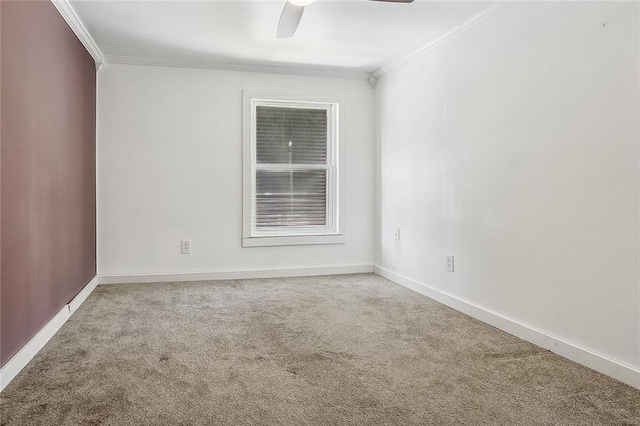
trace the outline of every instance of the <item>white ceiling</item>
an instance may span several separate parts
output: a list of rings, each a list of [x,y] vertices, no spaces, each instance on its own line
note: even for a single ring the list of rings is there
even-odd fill
[[[71,4],[104,55],[106,62],[146,63],[227,68],[273,67],[279,68],[369,73],[409,54],[465,22],[489,7],[491,3],[418,0],[410,4],[398,4],[361,0],[318,0],[306,8],[297,32],[292,39],[276,39],[276,28],[285,1],[112,1],[72,0]]]

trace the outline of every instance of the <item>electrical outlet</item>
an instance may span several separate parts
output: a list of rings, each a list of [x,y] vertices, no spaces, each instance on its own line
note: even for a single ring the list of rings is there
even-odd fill
[[[395,232],[395,238],[396,240],[400,240],[400,228],[397,228]]]
[[[452,255],[445,255],[446,263],[446,271],[453,272],[454,272],[454,256]]]
[[[190,254],[191,252],[191,241],[189,240],[182,240],[181,243],[181,254]]]

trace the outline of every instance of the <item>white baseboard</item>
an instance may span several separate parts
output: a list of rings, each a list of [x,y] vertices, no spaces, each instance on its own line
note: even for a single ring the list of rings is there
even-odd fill
[[[620,381],[640,390],[640,371],[548,334],[435,289],[382,268],[369,265],[354,265],[350,266],[225,272],[139,275],[111,275],[94,277],[72,301],[66,305],[15,355],[0,369],[0,391],[2,391],[55,334],[99,284],[165,282],[288,277],[327,275],[375,272],[377,274],[504,331]]]
[[[63,306],[57,314],[44,326],[0,369],[0,392],[4,389],[57,332],[85,300],[98,284],[99,280],[98,276],[93,278],[69,304]]]
[[[240,271],[204,272],[182,273],[147,274],[125,275],[100,275],[100,284],[146,283],[172,282],[189,281],[205,281],[237,279],[272,278],[294,277],[328,275],[363,273],[370,273],[375,271],[373,265],[350,265],[348,266],[321,267],[290,269],[256,270]]]
[[[506,332],[557,354],[629,385],[640,390],[640,371],[634,368],[553,336],[549,334],[518,322],[435,289],[429,286],[410,279],[385,269],[376,266],[373,271],[379,275],[479,320]]]
[[[69,314],[72,315],[82,304],[95,289],[99,283],[100,277],[96,275],[74,298],[71,302],[67,305],[69,309]]]

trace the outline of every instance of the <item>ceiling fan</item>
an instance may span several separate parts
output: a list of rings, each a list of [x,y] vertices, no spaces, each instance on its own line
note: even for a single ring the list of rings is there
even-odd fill
[[[293,36],[298,26],[304,11],[304,7],[314,2],[316,0],[288,0],[285,5],[280,18],[277,30],[277,38],[289,38]],[[370,0],[372,1],[376,1],[398,3],[410,3],[415,0]]]

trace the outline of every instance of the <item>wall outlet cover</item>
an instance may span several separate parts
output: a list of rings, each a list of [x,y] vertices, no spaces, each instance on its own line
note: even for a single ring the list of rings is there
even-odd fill
[[[454,272],[454,256],[452,255],[445,255],[446,265],[446,271],[453,272]]]

